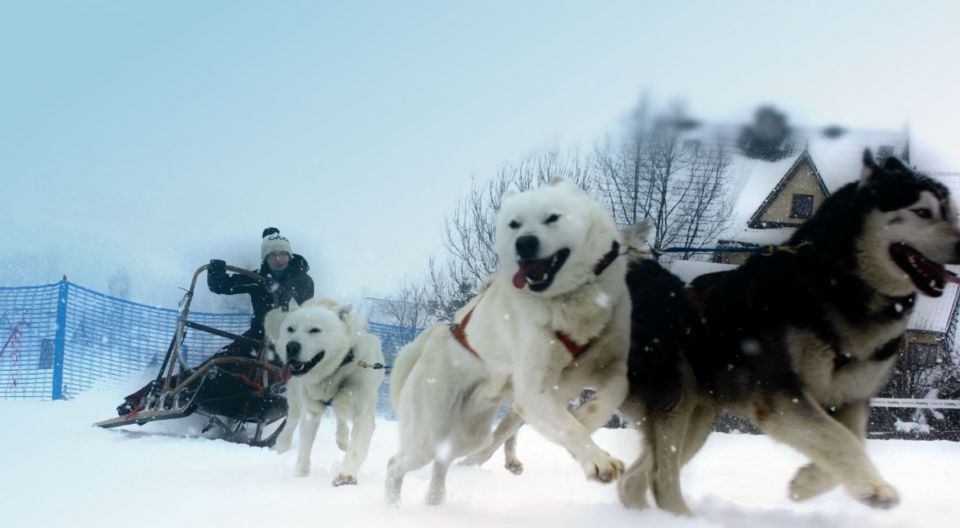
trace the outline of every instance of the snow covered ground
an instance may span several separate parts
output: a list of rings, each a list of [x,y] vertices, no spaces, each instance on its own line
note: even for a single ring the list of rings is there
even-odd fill
[[[785,499],[786,483],[803,458],[764,437],[715,434],[683,474],[688,499],[698,518],[682,519],[657,511],[628,511],[619,505],[614,487],[586,481],[568,454],[526,427],[521,433],[518,448],[526,469],[522,476],[513,476],[501,467],[501,453],[481,468],[453,467],[448,480],[448,501],[440,507],[428,507],[422,502],[430,472],[426,469],[408,475],[400,508],[387,507],[382,500],[385,466],[396,445],[396,423],[380,421],[358,486],[334,488],[330,485],[341,457],[333,442],[333,420],[324,419],[315,449],[312,474],[304,479],[293,478],[294,452],[279,455],[269,450],[169,433],[187,424],[154,424],[126,431],[92,428],[92,422],[110,417],[121,390],[86,393],[74,401],[47,402],[0,400],[0,414],[6,423],[0,434],[0,525],[8,527],[139,527],[246,526],[471,527],[677,527],[800,528],[863,527],[957,527],[960,517],[957,483],[960,478],[960,444],[947,442],[871,441],[868,449],[881,470],[902,493],[903,503],[892,511],[874,511],[835,491],[802,505]],[[600,445],[629,462],[638,452],[638,434],[631,430],[600,430],[595,436]]]

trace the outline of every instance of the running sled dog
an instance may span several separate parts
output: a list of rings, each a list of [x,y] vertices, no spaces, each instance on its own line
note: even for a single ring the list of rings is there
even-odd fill
[[[623,472],[623,463],[600,448],[589,435],[606,422],[627,393],[626,361],[629,345],[630,303],[624,282],[626,263],[619,256],[622,240],[608,212],[568,180],[559,179],[533,190],[505,195],[495,224],[495,248],[501,266],[472,300],[457,313],[454,324],[432,326],[399,353],[392,374],[391,396],[399,420],[399,452],[389,460],[386,483],[386,500],[397,505],[405,473],[434,462],[426,502],[437,505],[445,499],[445,480],[450,463],[490,442],[492,420],[500,403],[512,403],[512,411],[549,439],[566,447],[590,478],[609,483]],[[598,391],[592,401],[571,413],[566,407],[587,386]]]
[[[650,489],[658,507],[679,514],[691,514],[681,492],[680,469],[703,445],[720,410],[741,413],[774,439],[798,450],[811,459],[789,482],[788,497],[800,502],[840,486],[853,498],[875,508],[891,508],[900,501],[896,489],[884,479],[864,451],[869,399],[883,387],[890,373],[918,292],[933,297],[942,295],[946,282],[958,281],[942,264],[959,263],[960,234],[947,188],[890,158],[880,168],[867,150],[860,181],[846,185],[824,201],[814,216],[797,229],[786,245],[770,256],[753,256],[739,269],[700,276],[685,290],[681,281],[652,261],[631,262],[627,280],[633,300],[633,330],[629,366],[630,393],[621,410],[643,429],[643,450],[618,484],[620,498],[627,507],[646,508]]]
[[[353,312],[350,305],[341,306],[330,300],[311,299],[299,307],[292,301],[290,313],[274,310],[267,314],[265,326],[278,355],[284,363],[284,375],[288,377],[286,395],[289,410],[286,424],[276,442],[276,451],[281,454],[290,449],[295,429],[299,426],[300,432],[295,474],[302,477],[307,476],[311,468],[311,454],[321,417],[327,407],[332,407],[337,420],[336,445],[346,453],[340,471],[333,481],[334,486],[356,484],[358,471],[366,457],[374,429],[378,390],[384,376],[383,370],[371,367],[384,364],[379,339],[366,331],[366,325]]]

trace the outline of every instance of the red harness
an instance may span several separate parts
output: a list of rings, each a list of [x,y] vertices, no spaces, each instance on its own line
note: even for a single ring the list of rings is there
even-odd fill
[[[476,304],[465,316],[459,324],[453,323],[449,326],[455,339],[466,349],[476,357],[480,357],[476,351],[469,343],[466,334],[466,328],[471,318],[476,307]],[[588,349],[593,342],[592,339],[586,343],[582,344],[576,343],[566,334],[560,331],[556,331],[555,334],[569,352],[575,358]]]
[[[455,339],[466,349],[477,358],[481,358],[476,351],[469,343],[466,334],[466,329],[476,307],[479,303],[479,300],[467,313],[460,323],[451,323],[450,329]],[[560,331],[555,331],[555,335],[565,347],[574,359],[587,350],[595,340],[593,339],[583,344],[577,343],[568,335]],[[610,251],[603,256],[597,263],[594,268],[594,275],[600,275],[619,255],[619,243],[614,241]]]

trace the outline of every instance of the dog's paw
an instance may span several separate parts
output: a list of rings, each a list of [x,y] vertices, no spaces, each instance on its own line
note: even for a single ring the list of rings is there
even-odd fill
[[[522,475],[524,468],[522,462],[518,459],[515,458],[510,460],[506,461],[504,467],[511,473],[515,475]]]
[[[898,505],[900,500],[899,495],[895,488],[889,484],[882,482],[868,485],[856,492],[854,496],[859,501],[871,507],[881,509],[890,509]]]
[[[829,473],[824,470],[818,465],[811,463],[800,468],[789,484],[788,495],[791,500],[799,502],[811,499],[832,489],[837,485],[836,479]]]
[[[291,441],[289,440],[283,441],[282,439],[278,439],[273,448],[276,453],[281,454],[285,453],[290,449],[291,445]]]
[[[294,476],[300,478],[309,476],[310,472],[310,465],[305,465],[297,464],[295,467]]]
[[[620,479],[618,483],[618,494],[621,502],[626,508],[633,509],[645,509],[650,506],[647,499],[648,483],[646,472],[635,472],[625,473]]]
[[[341,473],[334,479],[332,483],[334,487],[337,487],[345,485],[357,485],[357,478],[352,475]]]
[[[602,458],[587,462],[584,466],[586,477],[600,482],[607,483],[614,481],[624,472],[624,465],[622,461],[608,455]]]
[[[401,501],[401,487],[400,483],[388,476],[385,488],[385,503],[389,506],[398,507]]]

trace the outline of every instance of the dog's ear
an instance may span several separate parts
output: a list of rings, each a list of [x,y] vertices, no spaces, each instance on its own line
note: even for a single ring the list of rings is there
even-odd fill
[[[288,303],[286,310],[286,311],[291,312],[296,310],[300,308],[300,306],[297,302],[295,298],[291,298]]]
[[[352,304],[345,304],[347,305],[342,305],[338,307],[337,312],[338,316],[341,321],[346,321],[347,316],[349,315],[352,310]]]
[[[902,161],[898,158],[894,156],[890,156],[885,160],[884,165],[884,170],[888,171],[899,172],[910,172],[910,169],[904,165]]]
[[[859,187],[864,187],[879,168],[870,149],[868,148],[864,150],[863,159],[863,168],[861,172]]]
[[[279,337],[281,324],[287,313],[280,308],[276,308],[271,310],[265,315],[263,325],[268,342],[272,342],[280,338]]]
[[[623,229],[622,233],[627,252],[635,255],[644,254],[642,246],[647,243],[653,225],[648,219],[643,221],[630,225]]]

